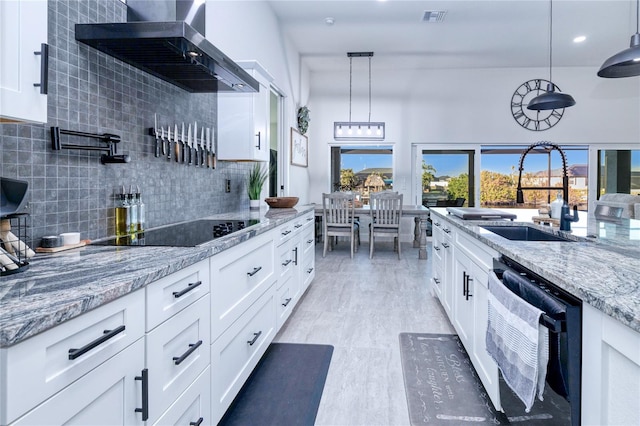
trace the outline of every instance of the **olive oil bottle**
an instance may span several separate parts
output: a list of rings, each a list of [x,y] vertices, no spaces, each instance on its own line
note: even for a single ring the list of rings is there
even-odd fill
[[[122,191],[119,195],[119,202],[115,210],[115,230],[117,236],[126,236],[129,232],[131,222],[130,213],[130,207],[128,203],[127,196],[125,193],[124,185]]]

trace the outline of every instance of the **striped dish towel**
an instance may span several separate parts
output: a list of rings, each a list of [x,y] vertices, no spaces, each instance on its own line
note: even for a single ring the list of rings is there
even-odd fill
[[[488,314],[488,324],[486,336],[486,343],[487,351],[497,364],[507,384],[525,404],[525,410],[527,414],[533,406],[536,394],[542,402],[549,353],[548,340],[548,329],[538,323],[543,311],[531,305],[506,288],[492,271],[489,277]]]

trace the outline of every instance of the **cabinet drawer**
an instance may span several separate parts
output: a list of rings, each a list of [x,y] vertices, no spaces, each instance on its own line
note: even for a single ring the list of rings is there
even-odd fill
[[[277,228],[276,233],[275,242],[279,245],[284,242],[290,240],[294,235],[294,222],[287,222]]]
[[[212,315],[211,340],[213,341],[239,317],[274,281],[275,250],[272,235],[266,233],[211,258],[211,308]]]
[[[154,424],[158,426],[163,425],[192,425],[201,422],[202,425],[209,425],[213,424],[211,421],[211,382],[210,367],[207,367],[196,380],[170,407]]]
[[[159,280],[146,287],[146,330],[150,331],[173,315],[185,308],[206,294],[210,291],[210,284],[209,264],[207,259],[189,267],[183,269]]]
[[[274,337],[276,324],[275,301],[275,289],[272,285],[267,292],[254,304],[216,341],[212,345],[212,357],[211,361],[212,375],[212,419],[214,424],[218,422],[235,397]]]
[[[139,290],[104,305],[11,347],[0,350],[4,365],[10,365],[10,368],[3,372],[6,406],[0,409],[0,423],[9,422],[64,388],[115,355],[144,335],[144,290]],[[77,350],[70,354],[71,349]],[[105,333],[106,329],[112,332]]]
[[[291,313],[297,301],[298,287],[297,280],[292,277],[289,277],[284,284],[277,289],[276,307],[277,317],[277,329],[279,330]]]
[[[277,250],[277,262],[276,269],[278,272],[278,288],[287,280],[291,277],[293,269],[295,265],[294,260],[294,251],[293,253],[291,242],[287,241],[279,246]]]
[[[315,230],[311,221],[310,223],[306,224],[303,230],[302,239],[302,243],[303,251],[305,259],[309,256],[309,253],[315,250]]]
[[[308,287],[315,276],[315,253],[313,252],[305,256],[303,266],[301,273],[301,277],[302,284],[301,291],[299,297],[305,292]]]
[[[210,331],[209,296],[207,295],[177,314],[152,331],[147,334],[146,363],[150,377],[149,403],[151,408],[149,421],[153,422],[160,415],[178,398],[209,364],[210,360]]]
[[[436,295],[442,303],[442,292],[443,280],[442,265],[438,264],[433,267],[431,282],[432,294]]]
[[[142,383],[134,378],[141,377],[141,372],[144,367],[144,339],[139,339],[133,344],[63,390],[26,414],[11,425],[73,425],[84,426],[90,424],[119,425],[144,425],[141,413],[135,412],[136,408],[142,408]],[[22,393],[22,398],[28,395]]]

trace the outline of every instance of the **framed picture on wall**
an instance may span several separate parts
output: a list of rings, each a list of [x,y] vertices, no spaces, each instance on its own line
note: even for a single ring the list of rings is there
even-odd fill
[[[308,137],[302,134],[296,129],[292,127],[291,130],[291,164],[303,167],[308,167]]]

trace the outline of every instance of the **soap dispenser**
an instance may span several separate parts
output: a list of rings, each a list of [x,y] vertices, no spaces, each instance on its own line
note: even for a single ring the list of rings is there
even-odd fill
[[[550,203],[550,217],[553,219],[560,219],[561,217],[562,211],[562,207],[564,203],[564,201],[562,197],[562,192],[558,190],[556,199]]]

